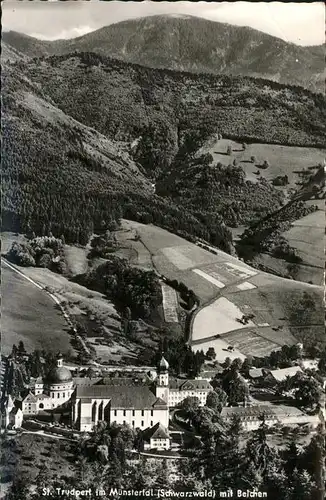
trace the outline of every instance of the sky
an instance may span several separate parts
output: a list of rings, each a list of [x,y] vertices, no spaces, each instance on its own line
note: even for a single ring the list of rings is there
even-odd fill
[[[60,2],[55,0],[42,1],[36,0],[31,1],[7,0],[2,3],[2,29],[18,31],[45,40],[53,40],[63,38],[71,38],[80,36],[105,26],[128,19],[159,14],[183,14],[196,16],[215,21],[251,27],[293,43],[300,45],[317,45],[325,42],[325,7],[323,2],[296,3],[268,2],[188,2],[184,1],[155,3],[150,1],[139,2],[121,2],[117,1],[103,2],[97,0]]]

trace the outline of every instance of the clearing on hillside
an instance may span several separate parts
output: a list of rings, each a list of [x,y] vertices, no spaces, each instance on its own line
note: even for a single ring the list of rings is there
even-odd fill
[[[46,293],[36,287],[14,271],[2,263],[1,267],[2,275],[2,341],[1,345],[3,354],[8,355],[11,351],[13,343],[17,345],[22,339],[27,350],[42,349],[50,351],[56,351],[60,350],[64,352],[73,351],[70,341],[71,338],[68,332],[68,325],[60,311],[56,309],[55,304]]]
[[[79,247],[71,245],[65,245],[65,256],[69,272],[74,276],[80,274],[86,273],[88,268],[88,263],[87,256],[88,250],[84,247]]]
[[[215,163],[230,164],[235,159],[245,172],[248,180],[257,181],[257,176],[254,172],[260,171],[260,176],[264,177],[268,180],[271,180],[278,176],[288,175],[289,184],[287,188],[291,187],[296,189],[296,182],[300,181],[300,175],[298,172],[308,169],[324,162],[326,150],[321,149],[304,147],[286,146],[274,144],[252,143],[248,143],[243,151],[242,144],[228,139],[221,139],[205,147],[203,151],[208,152],[212,155]],[[263,164],[264,160],[268,160],[271,166],[266,169],[259,169],[259,166]],[[227,151],[229,145],[232,149],[232,154],[228,156]],[[253,155],[256,159],[255,163],[250,162]]]
[[[324,265],[325,257],[324,253],[325,221],[324,200],[311,200],[311,204],[319,206],[319,209],[293,222],[291,228],[281,234],[289,244],[291,248],[295,249],[296,253],[303,261],[293,264],[269,254],[263,253],[256,255],[253,260],[257,265],[261,265],[270,270],[286,277],[292,277],[296,280],[314,284],[322,286],[324,282]]]

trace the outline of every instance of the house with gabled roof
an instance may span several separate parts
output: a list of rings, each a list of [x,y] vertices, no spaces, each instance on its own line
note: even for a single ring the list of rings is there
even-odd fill
[[[17,405],[17,401],[14,402],[11,396],[9,396],[2,398],[0,406],[0,428],[3,429],[11,428],[14,429],[20,428],[22,425],[23,417],[23,413],[21,409]]]
[[[146,450],[160,450],[158,451],[167,450],[170,448],[170,436],[168,430],[158,421],[153,427],[145,429],[145,430],[142,434],[143,444],[143,448],[146,452]]]
[[[280,369],[272,370],[268,370],[268,372],[266,376],[265,377],[264,382],[265,382],[271,385],[275,385],[277,383],[285,381],[288,377],[290,378],[294,377],[297,373],[303,373],[303,371],[300,366],[291,366],[291,367]]]

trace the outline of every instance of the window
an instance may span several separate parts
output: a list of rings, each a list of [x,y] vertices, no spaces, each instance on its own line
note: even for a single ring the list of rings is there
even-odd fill
[[[144,410],[141,411],[141,416],[144,416]]]
[[[52,392],[52,398],[56,397],[54,396],[54,392]]]
[[[132,410],[132,416],[135,416],[135,410]]]
[[[144,421],[142,419],[141,423],[141,427],[145,426],[144,425]]]
[[[126,421],[124,419],[123,421],[123,425],[126,425]]]
[[[132,423],[132,427],[135,427],[135,421],[133,419]]]
[[[153,416],[153,410],[151,410],[151,416]]]
[[[117,416],[117,410],[114,410],[114,416]]]
[[[65,393],[63,393],[63,398],[65,398]]]
[[[60,398],[60,393],[58,392],[57,394],[57,398]]]
[[[151,421],[150,424],[151,427],[153,427],[153,421]]]
[[[123,410],[123,416],[126,416],[126,410]]]
[[[44,408],[44,404],[42,403],[39,404],[39,409],[43,409]]]

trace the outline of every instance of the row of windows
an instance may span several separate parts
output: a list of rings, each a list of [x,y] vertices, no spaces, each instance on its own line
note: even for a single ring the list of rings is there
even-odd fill
[[[135,427],[135,422],[133,419],[131,423],[132,427]],[[144,427],[144,422],[142,419],[140,427]],[[153,427],[154,424],[152,420],[150,423],[150,427]],[[128,424],[127,423],[124,419],[123,424],[124,425]],[[115,422],[116,423],[114,420],[113,423]]]
[[[52,398],[55,398],[55,394],[56,393],[52,392]],[[65,392],[63,392],[62,395],[63,398],[65,398]],[[57,393],[57,398],[60,398],[60,393]]]
[[[138,410],[141,411],[141,416],[144,416],[145,414],[145,410]],[[114,410],[114,416],[117,416],[119,410]],[[132,410],[132,416],[135,416],[137,410]],[[126,416],[126,410],[120,410],[123,412],[123,416]],[[151,410],[150,413],[151,416],[153,416],[153,410]]]

